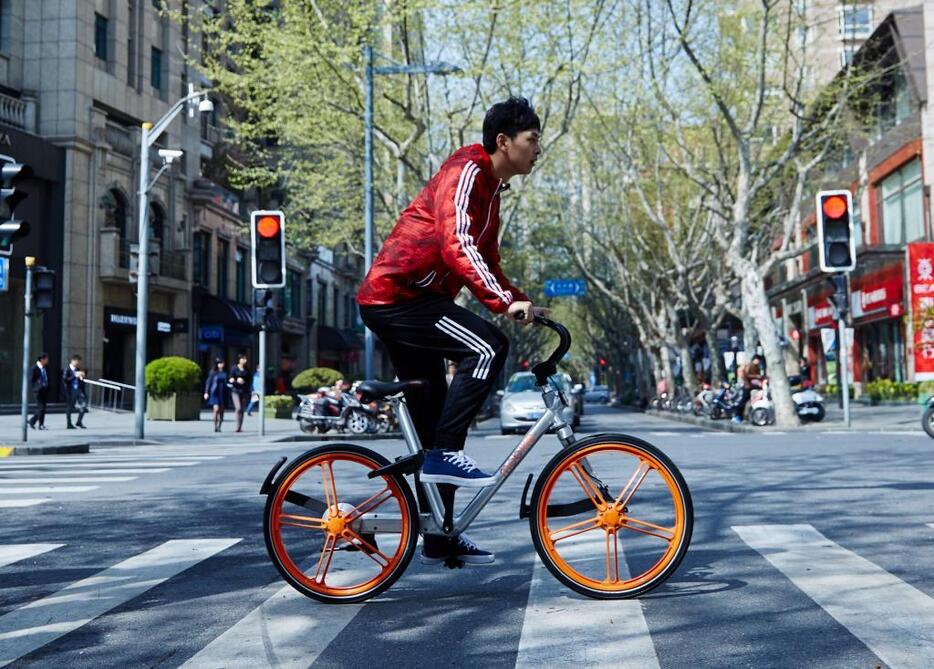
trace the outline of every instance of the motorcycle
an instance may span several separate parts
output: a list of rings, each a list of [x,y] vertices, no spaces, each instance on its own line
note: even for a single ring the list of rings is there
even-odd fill
[[[700,416],[709,415],[715,393],[710,385],[705,383],[694,399],[692,407],[692,411],[695,416]]]
[[[795,404],[797,414],[801,420],[819,422],[826,416],[826,410],[823,403],[823,397],[813,389],[809,382],[805,382],[800,389],[792,393],[792,398]],[[774,423],[774,404],[770,396],[767,379],[760,390],[754,392],[750,402],[751,409],[750,414],[750,420],[754,425],[762,426]]]
[[[344,392],[338,398],[324,390],[314,395],[301,395],[297,418],[301,431],[308,433],[314,432],[325,433],[332,429],[340,431],[349,431],[353,434],[361,434],[377,432],[379,425],[377,412],[370,408],[361,404],[352,394]]]
[[[736,402],[738,398],[738,391],[729,383],[723,382],[719,391],[713,395],[710,405],[709,414],[710,418],[714,420],[725,418],[731,418],[735,413],[737,409]]]
[[[934,438],[934,396],[930,396],[925,403],[926,407],[922,417],[922,427],[929,437]]]

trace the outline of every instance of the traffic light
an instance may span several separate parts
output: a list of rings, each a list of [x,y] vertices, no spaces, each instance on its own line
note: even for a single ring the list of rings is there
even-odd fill
[[[0,169],[0,180],[2,184],[0,191],[0,235],[0,255],[8,256],[12,254],[13,241],[17,238],[28,234],[29,228],[28,223],[15,217],[15,209],[28,195],[22,190],[14,186],[14,180],[28,178],[32,173],[31,168],[27,165],[10,161],[4,163]]]
[[[43,267],[36,267],[33,271],[33,285],[32,289],[33,305],[36,310],[41,311],[50,310],[54,305],[55,271]]]
[[[255,298],[254,302],[253,323],[254,327],[258,330],[264,329],[269,330],[273,324],[275,315],[274,294],[272,290],[254,291]]]
[[[252,270],[252,284],[254,288],[280,288],[285,286],[285,249],[284,216],[281,211],[254,211],[251,216]]]
[[[850,192],[846,190],[836,190],[832,191],[819,191],[816,197],[819,261],[820,269],[825,272],[842,272],[854,270],[856,264],[855,243],[852,219],[852,200]]]

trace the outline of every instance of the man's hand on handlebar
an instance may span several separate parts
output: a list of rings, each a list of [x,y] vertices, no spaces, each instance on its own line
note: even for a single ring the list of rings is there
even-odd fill
[[[549,312],[547,308],[533,306],[530,301],[517,301],[509,305],[507,312],[510,318],[517,320],[522,325],[526,325],[532,322],[536,316],[548,316]]]

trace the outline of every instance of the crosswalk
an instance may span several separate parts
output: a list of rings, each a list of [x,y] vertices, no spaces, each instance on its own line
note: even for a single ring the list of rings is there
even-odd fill
[[[852,644],[868,650],[890,669],[926,669],[934,665],[934,599],[858,553],[830,539],[809,524],[732,525],[734,552],[748,546],[750,558],[770,575],[773,585],[804,597],[849,632]],[[513,643],[515,668],[606,666],[643,669],[666,665],[666,644],[688,642],[684,635],[673,637],[648,614],[665,598],[650,597],[638,600],[597,601],[582,597],[563,587],[536,557],[527,571],[528,596],[505,643]],[[0,667],[11,664],[117,610],[125,610],[152,589],[176,579],[197,578],[187,574],[198,564],[223,569],[226,552],[244,540],[236,537],[172,539],[116,561],[110,566],[0,614]],[[367,642],[373,633],[371,626],[393,603],[393,591],[366,604],[326,605],[309,600],[277,579],[259,588],[239,618],[205,635],[198,648],[188,650],[172,665],[192,669],[272,666],[295,669],[309,667],[345,635]],[[67,544],[47,543],[0,544],[0,586],[8,576],[6,570],[25,563],[51,565]],[[407,606],[438,606],[431,590],[396,584],[409,597]],[[489,638],[483,614],[471,617],[478,629],[463,635],[462,640]],[[186,599],[168,603],[168,616],[194,604]],[[359,664],[374,663],[365,646],[359,646]],[[754,656],[733,659],[737,664],[757,666]],[[469,590],[459,595],[459,605],[471,607]],[[211,627],[210,611],[205,614],[205,627]],[[155,641],[171,647],[172,638]],[[808,629],[807,634],[820,635],[821,629]],[[766,610],[767,601],[753,605]],[[159,629],[147,632],[157,638]]]

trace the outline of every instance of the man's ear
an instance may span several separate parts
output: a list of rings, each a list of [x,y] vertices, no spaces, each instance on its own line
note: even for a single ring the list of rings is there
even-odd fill
[[[508,147],[508,143],[510,139],[508,135],[504,133],[499,133],[496,138],[496,143],[497,149],[501,149],[505,152]]]

